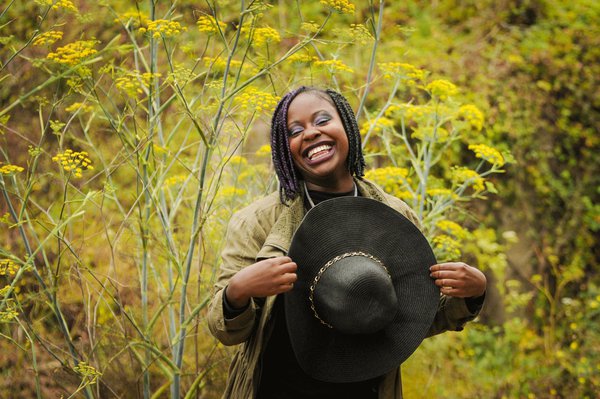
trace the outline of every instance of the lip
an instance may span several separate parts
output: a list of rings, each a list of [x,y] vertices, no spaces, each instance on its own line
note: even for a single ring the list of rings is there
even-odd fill
[[[335,155],[336,151],[336,147],[334,142],[328,141],[322,141],[318,143],[313,144],[306,148],[303,152],[303,158],[307,165],[314,166],[328,161]],[[311,149],[315,148],[322,145],[327,145],[331,147],[327,154],[319,157],[315,159],[311,159],[307,156]]]

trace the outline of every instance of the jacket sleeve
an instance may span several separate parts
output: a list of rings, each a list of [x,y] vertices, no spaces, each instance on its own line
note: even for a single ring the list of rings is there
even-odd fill
[[[209,305],[208,318],[208,327],[212,334],[224,345],[235,345],[246,341],[253,331],[259,306],[255,300],[251,299],[248,307],[240,314],[228,320],[224,315],[223,302],[223,292],[229,281],[239,270],[256,262],[256,255],[259,251],[264,241],[260,228],[252,228],[252,224],[238,213],[231,218],[228,225],[225,240],[225,245],[221,255],[222,260],[219,272],[214,288],[214,295]]]
[[[431,327],[427,335],[429,337],[447,331],[461,331],[466,323],[474,319],[478,315],[480,308],[474,311],[470,311],[466,303],[465,299],[461,298],[450,297],[445,295],[441,295],[438,309]]]

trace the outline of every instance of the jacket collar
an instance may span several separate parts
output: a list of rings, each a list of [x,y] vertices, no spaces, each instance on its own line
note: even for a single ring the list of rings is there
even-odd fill
[[[267,237],[264,245],[275,247],[281,250],[287,255],[294,233],[301,223],[305,215],[304,202],[304,195],[302,192],[299,196],[284,205],[280,204],[282,210],[271,229],[271,231]],[[354,178],[362,197],[375,199],[389,205],[385,198],[383,191],[373,183],[367,180]]]

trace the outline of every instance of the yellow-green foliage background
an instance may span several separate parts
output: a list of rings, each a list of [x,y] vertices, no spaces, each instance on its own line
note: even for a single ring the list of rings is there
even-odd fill
[[[600,106],[600,4],[591,0],[564,2],[558,0],[351,2],[344,0],[277,1],[122,1],[39,0],[3,2],[0,6],[0,212],[2,231],[0,250],[0,397],[81,398],[188,397],[217,398],[222,390],[232,350],[216,343],[207,331],[205,315],[227,221],[234,211],[276,188],[268,147],[269,118],[279,97],[300,84],[334,88],[346,95],[357,113],[368,162],[367,175],[416,209],[440,260],[461,259],[482,269],[488,277],[487,303],[479,319],[460,333],[448,333],[426,340],[402,368],[406,398],[594,398],[600,389],[600,292],[598,272],[600,215],[599,122]]]

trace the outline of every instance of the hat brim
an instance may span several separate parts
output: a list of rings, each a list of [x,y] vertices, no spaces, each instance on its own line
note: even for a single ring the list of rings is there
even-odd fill
[[[298,266],[298,279],[293,289],[284,295],[287,325],[293,350],[302,369],[309,375],[318,380],[340,383],[362,381],[380,376],[396,368],[413,353],[425,337],[433,322],[439,303],[439,290],[429,275],[429,267],[437,262],[427,240],[415,225],[397,211],[378,201],[361,197],[341,197],[322,202],[308,212],[294,235],[288,254]],[[321,267],[336,256],[353,251],[366,252],[381,260],[391,275],[398,300],[398,310],[392,322],[383,329],[373,334],[343,334],[322,324],[311,311],[309,297],[309,287]]]

